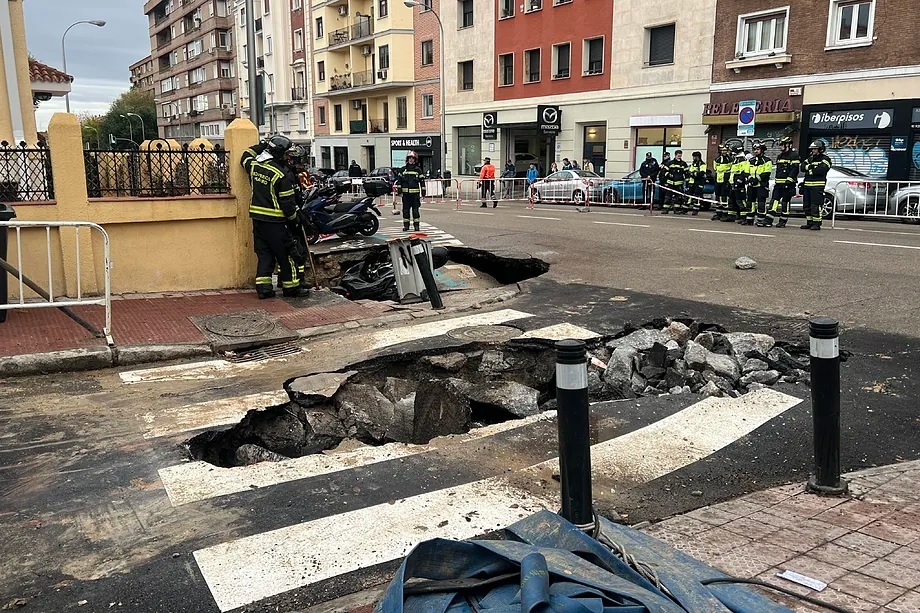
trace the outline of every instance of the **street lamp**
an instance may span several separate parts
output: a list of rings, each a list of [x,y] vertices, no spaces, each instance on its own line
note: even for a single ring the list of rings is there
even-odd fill
[[[443,25],[437,12],[431,9],[430,5],[424,3],[417,0],[404,0],[404,5],[409,8],[418,7],[428,8],[438,22],[440,34],[439,42],[440,52],[440,124],[441,140],[440,157],[441,177],[444,178],[447,170],[446,157],[446,118],[445,111],[446,103],[445,70],[445,47],[444,30]]]
[[[129,126],[129,139],[130,139],[132,143],[136,144],[133,138],[133,126],[131,121],[129,117],[128,117],[124,114],[120,114],[120,117],[126,119]]]
[[[67,73],[65,38],[70,29],[79,24],[90,24],[99,27],[103,27],[106,25],[106,21],[102,20],[81,20],[70,25],[64,32],[61,39],[62,56],[63,72]],[[70,113],[69,91],[65,96],[66,106],[66,111]]]
[[[142,131],[141,136],[141,142],[144,142],[146,140],[145,131],[145,127],[143,119],[141,115],[131,112],[125,114],[130,117],[131,116],[137,117],[140,122]]]

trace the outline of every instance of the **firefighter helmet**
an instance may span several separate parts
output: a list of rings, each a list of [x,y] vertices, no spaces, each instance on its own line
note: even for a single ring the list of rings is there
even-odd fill
[[[766,149],[764,144],[760,141],[754,141],[752,145],[752,151],[758,149],[762,152]]]
[[[406,160],[407,162],[411,159],[417,162],[418,161],[418,157],[415,151],[409,151],[406,156]]]
[[[823,153],[825,151],[826,147],[825,143],[820,140],[815,140],[809,145],[809,149],[818,149],[818,151]]]
[[[700,157],[699,158],[703,157],[700,151],[695,151],[692,153],[692,157],[696,158]]]
[[[291,147],[293,143],[290,139],[282,135],[275,135],[269,139],[267,146],[267,151],[274,157],[279,158],[285,154]]]
[[[734,145],[731,150],[733,154],[738,155],[743,155],[744,151],[743,147],[740,145]]]
[[[787,145],[791,146],[793,143],[793,139],[789,136],[783,136],[778,142],[779,146]]]

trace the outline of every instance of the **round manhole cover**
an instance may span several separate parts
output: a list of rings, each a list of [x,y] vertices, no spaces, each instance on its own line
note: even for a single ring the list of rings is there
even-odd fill
[[[209,318],[205,326],[208,331],[222,336],[233,337],[249,337],[262,336],[270,333],[275,329],[275,324],[258,315],[252,314],[234,314],[230,315],[219,315]]]
[[[478,342],[503,342],[521,335],[522,331],[516,328],[510,326],[496,325],[479,325],[453,329],[446,334],[450,337],[458,340]]]

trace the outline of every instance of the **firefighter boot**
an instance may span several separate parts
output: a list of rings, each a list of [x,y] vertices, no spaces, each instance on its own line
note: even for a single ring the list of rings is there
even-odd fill
[[[782,218],[777,222],[776,227],[779,228],[784,228],[787,224],[787,220],[784,218]]]

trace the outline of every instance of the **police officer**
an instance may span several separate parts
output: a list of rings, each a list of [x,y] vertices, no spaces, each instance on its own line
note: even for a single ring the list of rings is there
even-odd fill
[[[292,257],[292,251],[296,251],[296,243],[289,225],[297,225],[297,208],[293,178],[284,160],[284,155],[292,145],[290,139],[277,134],[266,142],[262,142],[246,150],[242,155],[241,164],[250,177],[252,196],[249,213],[253,223],[254,249],[258,259],[256,275],[256,289],[260,299],[275,297],[275,292],[272,283],[272,275],[277,265],[284,297],[309,296],[309,289],[300,287],[296,262]]]
[[[704,193],[704,188],[706,180],[706,164],[702,161],[701,152],[695,151],[692,155],[692,160],[688,169],[688,190],[691,197],[690,205],[692,210],[691,215],[695,216],[699,214],[701,200]]]
[[[746,192],[747,179],[749,175],[749,167],[743,147],[741,145],[737,145],[732,148],[733,158],[730,174],[731,187],[730,204],[728,215],[723,221],[733,221],[740,222],[745,221],[744,213],[747,209],[746,199],[747,191]]]
[[[655,193],[655,189],[654,184],[657,180],[660,169],[659,164],[651,152],[647,152],[646,157],[639,169],[640,176],[643,182],[644,202],[651,203]]]
[[[824,191],[826,184],[828,171],[831,167],[831,160],[825,153],[825,145],[822,140],[816,140],[809,145],[810,156],[802,162],[801,167],[804,174],[803,203],[807,224],[800,226],[801,229],[820,230],[823,216]]]
[[[776,169],[775,182],[771,199],[772,204],[763,221],[757,224],[766,227],[771,227],[777,215],[781,216],[775,225],[778,229],[786,226],[790,215],[790,202],[795,193],[797,179],[799,171],[799,161],[796,153],[792,146],[792,137],[784,136],[779,142],[781,151],[777,158],[775,165]]]
[[[748,208],[744,225],[755,225],[755,219],[764,220],[766,213],[766,203],[769,192],[769,183],[773,170],[773,164],[771,159],[765,155],[765,145],[757,140],[753,145],[753,155],[749,162],[748,193]]]
[[[418,164],[418,156],[413,150],[406,155],[406,165],[399,171],[396,183],[399,187],[402,195],[403,231],[409,231],[411,221],[415,231],[420,230],[421,187],[423,179],[423,173],[421,168]]]
[[[666,176],[664,180],[667,188],[663,208],[663,214],[667,214],[672,207],[676,214],[687,213],[687,206],[683,199],[684,185],[687,177],[688,165],[682,158],[682,150],[676,150],[674,157],[667,166],[666,171]]]
[[[714,221],[722,220],[728,217],[728,209],[729,199],[731,192],[731,186],[730,177],[732,165],[732,159],[729,153],[729,148],[727,144],[722,144],[719,149],[720,153],[714,162],[715,181],[716,212],[711,219]]]

